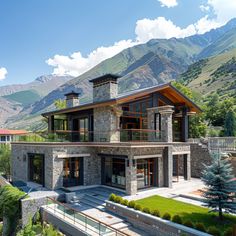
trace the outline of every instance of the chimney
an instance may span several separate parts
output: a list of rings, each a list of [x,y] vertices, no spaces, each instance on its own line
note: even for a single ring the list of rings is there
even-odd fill
[[[77,93],[73,91],[72,91],[69,93],[65,94],[66,100],[66,107],[69,108],[74,107],[79,105],[79,100],[78,96],[79,98],[79,93]]]
[[[98,77],[89,81],[93,83],[93,102],[98,102],[108,100],[114,98],[116,98],[118,93],[118,87],[117,80],[120,76],[112,74],[105,74],[105,75]]]

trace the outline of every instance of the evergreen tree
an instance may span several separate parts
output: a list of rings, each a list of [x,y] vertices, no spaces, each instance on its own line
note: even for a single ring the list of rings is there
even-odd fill
[[[232,166],[227,158],[223,158],[220,153],[213,153],[212,156],[212,163],[209,167],[205,165],[205,170],[203,171],[203,175],[202,180],[205,184],[207,188],[204,192],[204,197],[206,198],[205,205],[206,206],[213,209],[213,211],[217,211],[221,220],[223,219],[223,209],[226,212],[235,212],[236,208],[236,201],[235,203],[236,195],[236,182],[232,173]]]
[[[235,113],[232,111],[228,111],[226,115],[224,126],[224,135],[227,136],[236,136],[236,120]]]

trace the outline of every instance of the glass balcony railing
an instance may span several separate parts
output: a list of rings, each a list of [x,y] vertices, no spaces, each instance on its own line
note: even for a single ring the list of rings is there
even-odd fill
[[[73,223],[73,226],[77,227],[79,231],[86,232],[87,235],[96,235],[123,236],[127,236],[129,235],[119,230],[114,228],[111,226],[92,217],[84,213],[74,209],[70,207],[51,198],[47,197],[47,202],[46,209],[56,216],[62,217],[64,222],[69,224]],[[46,218],[46,213],[45,216]]]
[[[89,131],[83,132],[58,130],[50,133],[46,132],[41,132],[29,133],[26,135],[22,135],[14,138],[14,142],[109,142],[113,141],[118,142],[161,142],[162,138],[161,132],[157,130],[139,129],[123,129],[119,130],[99,132]]]

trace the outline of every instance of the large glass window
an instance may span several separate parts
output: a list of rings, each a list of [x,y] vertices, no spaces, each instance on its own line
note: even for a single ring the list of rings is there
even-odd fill
[[[140,189],[149,187],[154,186],[154,159],[139,159],[141,160],[137,160],[137,188]]]
[[[44,155],[42,154],[28,154],[29,160],[29,180],[31,181],[39,184],[44,185]]]
[[[88,126],[89,122],[88,117],[84,118],[80,118],[79,121],[79,127],[80,141],[82,142],[89,141],[89,133]]]
[[[125,159],[117,158],[105,157],[104,160],[104,168],[103,172],[104,178],[104,184],[115,187],[124,189],[126,185],[125,170]]]
[[[83,184],[83,158],[68,158],[63,160],[63,186],[65,187],[69,187],[81,185]]]

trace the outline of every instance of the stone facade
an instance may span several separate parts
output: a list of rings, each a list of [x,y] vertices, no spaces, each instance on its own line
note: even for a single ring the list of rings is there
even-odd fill
[[[172,106],[163,106],[159,107],[147,108],[148,125],[148,129],[153,130],[151,131],[157,130],[157,133],[153,132],[149,132],[149,141],[155,141],[172,142],[173,138],[172,117],[173,112],[174,112],[173,108],[175,108]],[[159,115],[160,117],[160,121],[156,116]],[[160,131],[159,127],[161,127]]]
[[[116,98],[118,93],[118,86],[116,82],[107,81],[107,82],[99,84],[95,86],[94,85],[93,92],[93,101],[96,102],[100,102],[106,100],[113,99],[111,98]]]
[[[121,112],[121,108],[119,107],[105,106],[107,107],[99,107],[94,109],[94,141],[97,142],[102,142],[106,141],[107,142],[118,142],[120,141],[120,137],[119,124]]]
[[[63,187],[63,161],[65,158],[76,157],[76,156],[83,157],[83,186],[94,185],[100,185],[102,177],[101,162],[101,155],[103,154],[109,156],[119,155],[125,157],[126,161],[125,173],[126,181],[126,192],[131,195],[136,194],[138,190],[137,183],[137,159],[153,158],[156,159],[157,167],[157,181],[156,186],[161,187],[165,186],[170,188],[172,185],[173,161],[173,145],[167,144],[159,144],[161,145],[147,143],[142,145],[127,143],[88,144],[78,145],[70,143],[66,144],[56,143],[52,144],[31,144],[27,143],[23,144],[16,144],[12,144],[12,168],[13,180],[21,180],[26,182],[30,180],[28,174],[29,173],[28,154],[33,153],[44,154],[45,162],[45,187],[49,189],[57,189]]]

